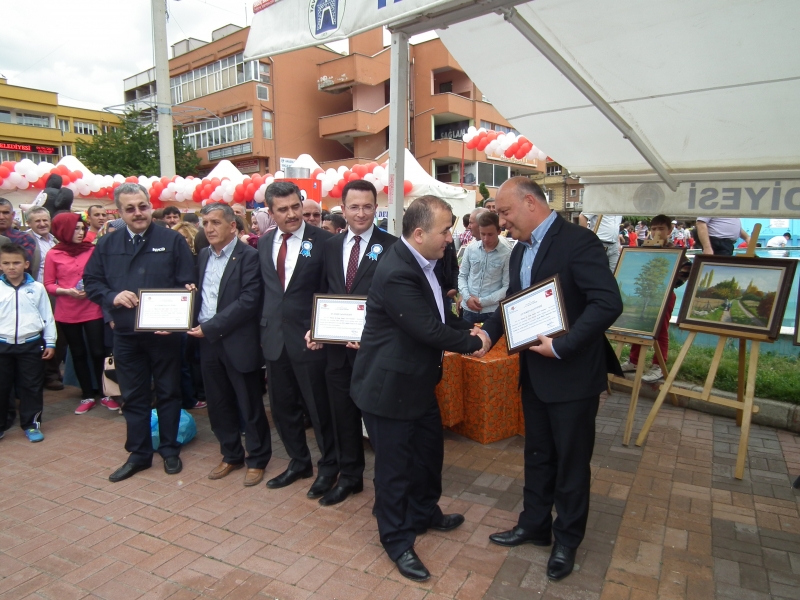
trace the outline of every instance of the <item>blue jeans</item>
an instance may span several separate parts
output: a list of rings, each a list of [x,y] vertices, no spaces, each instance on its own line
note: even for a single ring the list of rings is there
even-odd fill
[[[463,309],[462,318],[468,322],[472,324],[482,323],[486,321],[494,314],[493,312],[483,313],[476,313],[467,309]]]

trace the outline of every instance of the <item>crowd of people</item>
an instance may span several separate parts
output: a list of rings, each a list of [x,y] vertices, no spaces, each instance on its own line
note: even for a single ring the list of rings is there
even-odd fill
[[[621,368],[604,334],[622,311],[620,292],[613,276],[622,241],[615,235],[622,225],[638,242],[680,246],[679,223],[662,215],[633,228],[618,216],[581,215],[580,226],[562,220],[534,181],[518,176],[500,186],[497,196],[463,217],[465,232],[453,239],[456,218],[448,204],[432,196],[419,197],[404,212],[401,238],[394,237],[378,226],[376,189],[363,179],[347,183],[342,193],[341,207],[325,212],[292,182],[278,181],[266,188],[266,207],[254,210],[248,219],[244,205],[211,202],[198,215],[170,207],[153,211],[146,189],[132,182],[115,188],[115,204],[121,218],[109,221],[104,206],[92,206],[82,215],[42,204],[28,210],[29,232],[11,228],[13,209],[9,201],[0,198],[0,417],[10,426],[8,413],[19,399],[19,422],[30,442],[42,441],[43,387],[59,387],[65,350],[68,346],[81,397],[75,414],[86,414],[97,402],[111,410],[121,410],[127,427],[128,460],[108,477],[114,483],[152,467],[151,409],[156,408],[160,441],[158,451],[167,475],[183,470],[177,436],[181,409],[206,408],[222,460],[207,476],[221,480],[244,467],[243,486],[262,483],[273,447],[263,393],[268,389],[270,414],[290,460],[287,468],[265,483],[270,490],[288,486],[315,475],[305,430],[312,428],[319,451],[315,477],[306,494],[323,506],[333,506],[362,491],[365,463],[362,418],[375,454],[375,511],[382,546],[404,576],[423,581],[430,575],[414,549],[415,538],[430,529],[450,531],[465,522],[462,514],[442,514],[438,502],[442,492],[443,428],[434,390],[441,377],[444,350],[482,357],[504,334],[500,301],[534,283],[558,273],[564,297],[569,333],[555,339],[540,335],[539,343],[520,353],[522,412],[526,418],[524,507],[516,527],[490,536],[490,542],[508,547],[526,543],[553,547],[546,574],[556,580],[572,573],[576,548],[582,543],[589,509],[590,467],[599,394],[606,389],[607,373],[635,369],[636,353]],[[321,345],[310,338],[314,294],[366,296],[366,321],[360,342]],[[184,289],[196,295],[192,327],[186,332],[140,331],[135,325],[139,289]],[[117,399],[101,395],[104,358],[113,353],[121,397]],[[717,253],[727,250],[714,241],[734,234],[712,218],[700,242]]]

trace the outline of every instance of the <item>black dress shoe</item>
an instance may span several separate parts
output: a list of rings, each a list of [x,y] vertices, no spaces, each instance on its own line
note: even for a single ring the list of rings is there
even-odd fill
[[[293,471],[288,469],[274,478],[269,480],[266,485],[269,489],[277,489],[285,487],[300,479],[310,478],[313,474],[313,468],[309,467],[307,470],[299,471]]]
[[[307,497],[311,499],[321,498],[328,492],[333,489],[337,481],[337,476],[329,476],[319,475],[314,482],[307,493]]]
[[[139,472],[150,468],[152,465],[140,464],[127,462],[109,476],[109,481],[114,482],[119,482],[129,478]]]
[[[429,525],[429,528],[434,530],[446,532],[455,529],[464,523],[465,519],[462,514],[449,514],[443,516],[440,522]]]
[[[170,456],[165,458],[164,459],[164,469],[166,473],[170,475],[180,473],[182,470],[182,462],[179,456]]]
[[[412,547],[402,554],[395,562],[401,575],[414,581],[427,581],[430,577],[430,573],[416,554]]]
[[[575,554],[575,550],[556,542],[553,547],[547,566],[547,577],[552,580],[557,581],[562,579],[572,573],[574,566]]]
[[[537,546],[550,546],[551,540],[549,533],[547,536],[537,535],[531,533],[518,526],[508,531],[493,534],[489,536],[490,541],[498,545],[510,547],[517,546],[526,543],[531,543]]]
[[[338,485],[329,491],[319,500],[319,504],[323,506],[331,506],[339,503],[345,500],[349,495],[359,493],[363,491],[363,483],[360,482],[356,484],[344,485]]]

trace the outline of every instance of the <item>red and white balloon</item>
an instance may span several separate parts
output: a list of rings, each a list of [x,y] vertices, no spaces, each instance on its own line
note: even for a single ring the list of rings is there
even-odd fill
[[[546,161],[547,154],[539,149],[523,135],[518,136],[513,132],[506,133],[483,128],[477,129],[471,126],[461,139],[466,143],[467,149],[476,149],[485,153],[489,157],[494,156],[520,160],[524,159]]]

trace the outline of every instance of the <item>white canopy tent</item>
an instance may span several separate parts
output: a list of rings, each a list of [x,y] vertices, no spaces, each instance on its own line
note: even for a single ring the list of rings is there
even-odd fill
[[[392,4],[363,0],[312,2],[284,0],[256,14],[246,52],[248,59],[342,38],[383,23],[392,30],[392,62],[390,150],[402,147],[407,105],[407,36],[435,29],[461,66],[515,128],[535,141],[586,184],[585,210],[608,213],[782,217],[800,217],[800,113],[795,106],[800,95],[800,4],[794,0],[676,0],[664,3],[653,0],[537,0],[523,3],[517,0],[409,0]],[[271,44],[270,32],[288,30],[286,16],[293,13],[322,17],[292,29],[292,37]],[[389,170],[402,182],[402,154],[396,151]],[[317,7],[329,11],[335,4],[337,14],[331,22]]]

